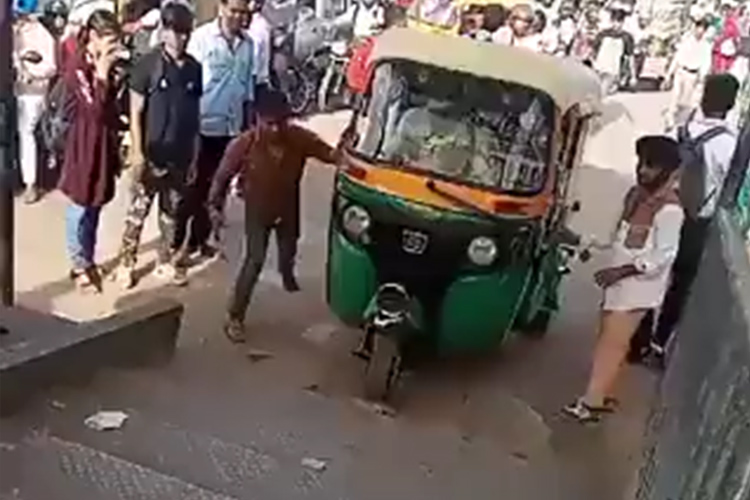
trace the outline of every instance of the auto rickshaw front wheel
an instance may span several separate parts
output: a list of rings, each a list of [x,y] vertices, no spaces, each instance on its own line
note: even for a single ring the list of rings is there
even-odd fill
[[[364,373],[364,395],[366,399],[373,401],[386,401],[391,395],[401,374],[402,364],[402,358],[399,343],[395,339],[382,335],[374,334],[372,340],[372,346]]]

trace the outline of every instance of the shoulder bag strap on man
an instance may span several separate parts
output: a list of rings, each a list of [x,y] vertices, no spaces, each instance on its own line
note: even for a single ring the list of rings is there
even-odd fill
[[[165,66],[164,55],[160,53],[155,64],[152,72],[146,97],[148,98],[152,95],[158,90],[162,80],[165,76]]]
[[[719,125],[708,130],[704,132],[694,139],[693,138],[693,142],[695,146],[701,146],[710,140],[724,133],[728,133],[729,131],[725,126]]]
[[[722,134],[730,132],[724,125],[719,125],[704,132],[691,141],[694,148],[701,148],[710,140]],[[708,203],[711,200],[717,195],[719,191],[723,186],[715,186],[705,197],[699,206],[697,212],[699,213]],[[703,153],[700,157],[704,158]],[[705,164],[703,166],[705,170]]]

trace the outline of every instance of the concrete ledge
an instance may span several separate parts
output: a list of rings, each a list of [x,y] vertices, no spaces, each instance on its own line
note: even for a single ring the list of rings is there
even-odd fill
[[[77,323],[48,314],[21,308],[0,308],[0,324],[10,332],[0,337],[0,415],[7,415],[14,412],[33,395],[53,385],[86,380],[102,367],[109,366],[121,367],[155,365],[167,363],[174,353],[184,307],[172,299],[159,299],[100,320],[86,323]]]

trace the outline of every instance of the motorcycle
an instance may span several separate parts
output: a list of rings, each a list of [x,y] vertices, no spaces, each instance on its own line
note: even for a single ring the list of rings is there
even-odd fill
[[[318,111],[323,112],[331,111],[337,109],[347,106],[350,100],[350,94],[346,79],[346,71],[351,59],[351,49],[345,41],[338,41],[330,43],[330,59],[320,83],[318,90]]]
[[[274,34],[273,41],[274,48],[272,61],[273,79],[272,84],[286,95],[292,111],[296,115],[302,115],[310,111],[315,103],[318,84],[324,74],[330,58],[330,47],[326,45],[305,52],[302,57],[298,57],[299,51],[295,49],[293,27],[279,27]]]

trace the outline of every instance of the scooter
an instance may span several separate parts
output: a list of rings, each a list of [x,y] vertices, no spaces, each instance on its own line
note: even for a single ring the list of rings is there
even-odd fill
[[[301,59],[296,58],[293,27],[281,27],[276,30],[273,37],[272,78],[273,85],[286,95],[292,111],[296,115],[302,115],[311,111],[316,99],[318,84],[324,73],[329,61],[330,48],[326,45],[309,52]]]

